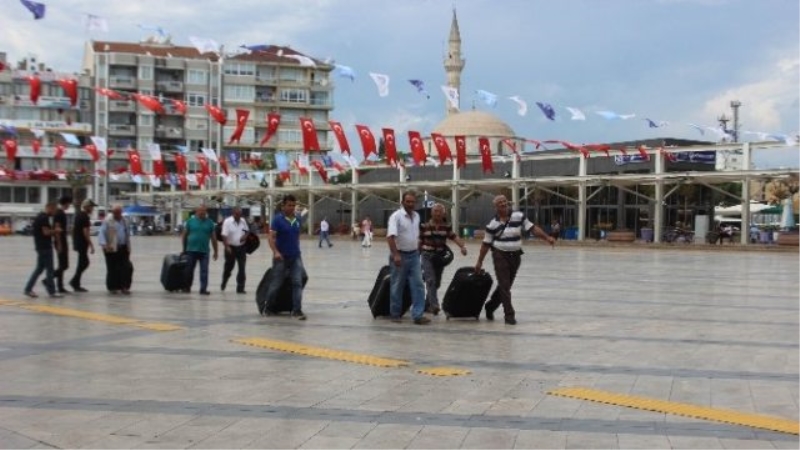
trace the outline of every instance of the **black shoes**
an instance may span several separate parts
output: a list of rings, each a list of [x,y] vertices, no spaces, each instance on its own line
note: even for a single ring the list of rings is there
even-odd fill
[[[31,298],[38,298],[38,294],[31,290],[32,291],[28,291],[24,292],[24,295]]]
[[[490,310],[487,304],[485,308],[486,319],[489,321],[493,321],[494,319],[494,314],[493,310]]]
[[[516,319],[514,317],[510,316],[509,317],[505,317],[505,324],[510,325],[516,325],[517,323]]]
[[[202,290],[198,293],[201,295],[210,295],[210,292],[207,290]]]
[[[227,280],[223,280],[221,284],[220,289],[221,291],[225,291],[226,286],[227,282]]]
[[[293,311],[291,314],[292,317],[297,319],[298,320],[306,320],[307,318],[302,311]]]
[[[417,318],[414,319],[414,324],[421,325],[426,325],[431,323],[431,319],[428,318],[424,316]]]
[[[238,288],[236,292],[238,294],[246,294],[246,291],[243,289],[239,290]]]

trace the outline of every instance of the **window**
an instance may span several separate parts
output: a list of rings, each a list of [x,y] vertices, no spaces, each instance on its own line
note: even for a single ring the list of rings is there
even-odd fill
[[[280,81],[291,81],[300,82],[305,80],[305,70],[296,68],[281,68],[280,73]]]
[[[206,85],[208,82],[208,72],[204,70],[193,69],[189,69],[187,73],[187,84],[197,84]]]
[[[26,203],[26,193],[27,189],[24,187],[14,187],[13,196],[13,202],[16,203]]]
[[[28,203],[37,204],[41,202],[40,193],[41,192],[39,187],[28,187],[27,189]]]
[[[327,92],[312,92],[310,104],[324,106],[329,104],[329,96]]]
[[[300,130],[292,130],[278,129],[278,136],[279,142],[284,143],[298,143],[298,144],[302,142],[302,134]]]
[[[12,187],[6,186],[1,186],[0,189],[0,203],[9,203],[11,202],[12,194]]]
[[[192,118],[187,118],[186,128],[190,130],[208,130],[208,119]]]
[[[307,103],[307,91],[300,89],[282,89],[280,93],[280,100],[284,102],[295,103]]]
[[[304,115],[300,111],[293,110],[281,111],[281,122],[285,124],[299,124],[299,118]]]
[[[152,80],[153,78],[153,67],[151,66],[139,66],[139,73],[138,78],[141,80]]]
[[[138,125],[144,127],[152,127],[154,122],[153,117],[155,117],[151,114],[140,114],[138,117]]]
[[[224,64],[224,74],[234,76],[254,76],[256,71],[255,69],[255,65],[251,63],[246,63],[232,62]]]
[[[189,92],[186,97],[187,105],[190,106],[204,106],[206,103],[206,95],[202,93],[197,93]]]
[[[235,85],[226,85],[224,88],[224,99],[232,101],[248,101],[252,102],[255,97],[255,86]]]
[[[308,115],[309,117],[313,119],[315,123],[325,123],[329,120],[327,111],[311,111]]]

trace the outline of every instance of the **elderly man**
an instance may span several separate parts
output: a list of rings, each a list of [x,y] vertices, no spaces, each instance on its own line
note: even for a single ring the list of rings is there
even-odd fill
[[[420,241],[422,272],[426,288],[426,310],[437,316],[440,311],[440,306],[437,291],[440,286],[444,266],[442,262],[446,251],[446,243],[447,239],[453,240],[461,250],[462,255],[467,256],[467,250],[464,242],[454,232],[451,225],[445,221],[445,205],[436,202],[432,207],[430,220],[420,225]]]
[[[201,206],[195,210],[195,215],[188,220],[185,224],[182,235],[183,249],[189,258],[185,274],[186,280],[191,280],[198,260],[200,263],[200,295],[209,295],[208,286],[209,248],[209,240],[212,244],[213,250],[213,258],[216,262],[218,255],[218,246],[216,237],[214,232],[215,226],[214,221],[207,217],[207,207]],[[190,283],[188,288],[184,289],[184,292],[190,292],[191,288]]]
[[[404,290],[407,282],[411,291],[412,305],[411,311],[414,324],[422,325],[430,324],[431,320],[424,316],[425,300],[425,290],[422,278],[419,247],[420,223],[419,214],[415,211],[416,195],[412,192],[405,192],[402,196],[402,207],[393,213],[389,218],[387,232],[387,240],[390,252],[389,260],[391,285],[390,292],[390,313],[392,322],[397,322],[401,320]]]
[[[223,221],[221,229],[222,242],[224,246],[224,266],[221,286],[221,290],[224,291],[233,269],[235,263],[238,267],[236,282],[237,287],[236,290],[237,294],[245,294],[245,288],[246,276],[245,269],[247,254],[244,245],[249,232],[249,226],[245,220],[241,217],[241,208],[237,206],[232,209],[232,215]]]
[[[130,260],[131,245],[129,227],[122,214],[122,206],[116,205],[111,209],[111,214],[106,217],[101,226],[98,236],[98,244],[103,248],[107,270],[106,284],[107,290],[113,294],[121,293],[129,296],[132,279],[132,273],[133,269]]]

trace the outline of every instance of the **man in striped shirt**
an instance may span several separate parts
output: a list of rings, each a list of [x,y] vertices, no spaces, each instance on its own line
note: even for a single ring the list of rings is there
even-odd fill
[[[494,312],[502,303],[505,319],[505,324],[516,325],[515,313],[511,301],[511,289],[521,262],[523,230],[527,231],[532,230],[535,235],[554,245],[555,239],[548,235],[538,226],[529,221],[521,211],[512,211],[506,197],[502,195],[497,195],[494,200],[496,214],[486,227],[484,236],[475,268],[476,273],[481,271],[484,258],[491,248],[497,286],[485,306],[487,320],[494,320]]]
[[[423,279],[426,286],[426,310],[436,315],[440,312],[440,308],[437,291],[440,286],[444,265],[439,262],[444,258],[447,238],[453,240],[460,248],[462,255],[467,256],[467,250],[464,243],[454,232],[451,225],[445,222],[445,206],[440,203],[435,203],[431,208],[431,217],[429,221],[420,225],[420,244]]]

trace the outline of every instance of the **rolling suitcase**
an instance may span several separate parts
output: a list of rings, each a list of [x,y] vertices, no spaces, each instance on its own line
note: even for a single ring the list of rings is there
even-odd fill
[[[172,292],[190,288],[191,282],[187,283],[185,273],[188,262],[188,256],[183,253],[179,254],[169,254],[164,257],[162,265],[161,276],[161,283],[165,290]]]
[[[446,291],[442,305],[446,318],[455,317],[473,317],[479,320],[482,309],[490,292],[493,282],[491,275],[484,271],[476,275],[473,267],[461,267],[455,272],[454,277]]]
[[[265,272],[256,290],[256,302],[259,313],[263,315],[269,310],[270,313],[291,312],[293,308],[292,295],[292,287],[289,277],[284,278],[276,296],[275,305],[267,305],[269,285],[273,282],[272,267]],[[303,268],[302,280],[303,288],[309,279],[306,272]]]
[[[390,267],[387,265],[381,268],[378,275],[374,286],[368,298],[368,303],[374,319],[380,316],[390,316]],[[406,282],[403,298],[403,305],[401,315],[405,314],[411,307],[412,302],[409,284]]]

